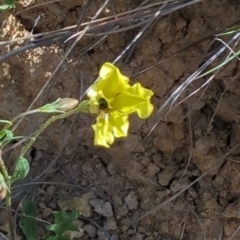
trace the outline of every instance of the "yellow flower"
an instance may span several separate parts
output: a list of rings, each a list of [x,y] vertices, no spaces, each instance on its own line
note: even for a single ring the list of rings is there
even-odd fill
[[[90,112],[98,114],[97,121],[92,127],[93,127],[95,134],[94,144],[106,147],[109,147],[113,143],[115,138],[127,136],[129,127],[128,115],[135,112],[137,113],[139,117],[143,119],[149,117],[153,110],[153,106],[150,102],[150,99],[154,92],[143,87],[138,83],[132,86],[129,85],[129,78],[120,73],[119,69],[110,63],[106,62],[102,67],[99,74],[99,79],[90,89],[87,94],[89,98]]]

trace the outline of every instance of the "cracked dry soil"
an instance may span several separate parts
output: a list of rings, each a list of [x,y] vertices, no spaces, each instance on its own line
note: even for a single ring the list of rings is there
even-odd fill
[[[183,239],[190,240],[205,239],[240,239],[240,231],[232,238],[240,223],[240,166],[239,162],[240,147],[236,148],[228,158],[224,158],[203,178],[173,201],[142,219],[136,224],[139,217],[176,193],[199,176],[213,165],[240,141],[240,125],[239,121],[240,99],[240,84],[239,77],[235,77],[239,72],[239,61],[234,61],[214,79],[201,99],[197,101],[202,92],[198,93],[172,111],[167,117],[162,119],[150,136],[146,137],[152,127],[160,117],[155,114],[145,122],[132,116],[129,137],[119,141],[109,150],[94,147],[92,141],[93,134],[90,126],[95,120],[89,116],[77,116],[75,124],[71,129],[74,117],[53,124],[37,141],[28,157],[31,165],[29,181],[43,172],[51,162],[55,160],[60,148],[65,140],[65,146],[55,165],[51,168],[42,180],[47,183],[34,186],[30,193],[34,194],[38,209],[38,217],[50,221],[50,214],[57,209],[69,210],[74,209],[80,210],[82,217],[77,223],[84,231],[75,239],[109,239],[110,234],[114,239],[177,240]],[[123,72],[131,76],[176,52],[180,49],[225,26],[239,17],[240,5],[235,1],[206,0],[160,19],[151,31],[138,46],[134,56],[128,64],[118,63]],[[32,101],[60,61],[69,45],[59,44],[27,51],[0,64],[0,118],[7,119],[27,109]],[[63,65],[50,96],[50,101],[60,97],[71,97],[78,98],[82,85],[86,88],[97,77],[99,68],[103,62],[113,60],[134,36],[134,30],[110,36],[102,44],[79,58],[79,51],[93,40],[89,37],[84,37]],[[1,40],[20,38],[27,35],[40,14],[45,14],[40,19],[35,29],[37,33],[63,28],[77,23],[83,9],[83,1],[69,0],[48,4],[23,12],[16,18],[11,12],[0,15],[1,22],[6,21],[2,29]],[[171,92],[203,63],[203,56],[211,48],[211,38],[172,59],[138,76],[134,81],[138,81],[147,87],[153,89],[155,96],[153,100],[156,110],[170,96]],[[35,131],[46,117],[37,115],[26,118],[18,128],[16,132],[26,136]],[[108,5],[109,12],[104,15],[127,11],[137,6],[137,1],[117,1],[111,0]],[[16,12],[30,5],[44,2],[44,0],[19,1]],[[90,7],[88,15],[93,17],[102,1],[96,0]],[[15,191],[16,202],[21,199],[21,192]],[[17,148],[9,156],[10,161],[16,156]],[[199,82],[188,89],[192,91],[203,82]],[[190,117],[185,117],[190,106],[192,109]],[[46,239],[43,231],[40,239]],[[220,101],[221,94],[226,90]],[[70,185],[58,185],[62,183]],[[45,99],[41,98],[39,103]]]

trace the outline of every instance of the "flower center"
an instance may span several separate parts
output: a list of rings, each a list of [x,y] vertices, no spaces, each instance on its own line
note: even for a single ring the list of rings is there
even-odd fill
[[[104,110],[108,109],[108,103],[106,99],[101,97],[101,99],[100,97],[98,101],[99,107],[100,110]]]

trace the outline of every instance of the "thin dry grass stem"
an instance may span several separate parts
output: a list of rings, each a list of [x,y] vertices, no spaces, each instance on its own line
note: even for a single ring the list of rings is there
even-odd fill
[[[223,226],[221,226],[221,230],[218,237],[218,240],[222,240],[223,234]]]
[[[207,128],[207,134],[209,134],[212,129],[212,125],[215,117],[217,113],[223,98],[223,97],[225,94],[227,90],[226,86],[223,92],[222,92],[220,97],[216,108],[209,122],[209,124]]]
[[[238,227],[234,232],[228,239],[229,240],[233,240],[235,236],[236,236],[240,229],[240,224]],[[239,237],[239,236],[238,235],[238,237]]]
[[[184,192],[199,181],[201,179],[209,173],[217,164],[221,163],[222,159],[224,159],[230,154],[237,148],[240,146],[240,143],[239,143],[236,145],[220,158],[217,160],[215,164],[214,164],[200,176],[192,182],[175,194],[171,197],[149,210],[147,211],[139,217],[138,221],[139,221],[144,218],[150,215],[153,215],[161,209],[161,208],[177,198],[178,197]]]
[[[164,3],[161,7],[156,10],[154,14],[150,19],[146,20],[146,24],[139,32],[130,43],[119,55],[113,62],[114,63],[118,62],[131,48],[135,46],[133,45],[143,37],[145,32],[152,27],[158,18],[166,15],[170,13],[186,7],[194,3],[198,2],[198,0],[197,1],[185,3],[173,7],[170,5],[169,7],[169,2],[171,1],[165,1]],[[129,57],[128,55],[127,60]]]
[[[193,148],[194,144],[193,143],[193,134],[192,130],[191,117],[191,111],[189,111],[188,114],[188,125],[189,131],[190,143],[190,147],[188,161],[183,173],[180,179],[181,180],[184,176],[187,170],[192,158]],[[188,108],[190,108],[190,103],[188,100]]]
[[[9,238],[7,238],[4,234],[0,232],[0,239],[3,240],[9,240]]]
[[[97,192],[90,189],[89,190],[89,191],[93,191],[92,192],[100,197],[106,201],[110,202],[113,206],[119,209],[119,206],[116,204],[110,199],[106,196],[105,195],[97,193]],[[74,181],[66,174],[65,173],[64,171],[60,169],[59,171],[66,179],[73,184],[75,185],[73,186],[79,186],[77,185],[79,184]],[[126,213],[125,215],[128,219],[132,226],[135,232],[136,233],[137,233],[135,224],[133,222]]]
[[[134,50],[142,39],[151,31],[153,27],[158,21],[161,16],[161,15],[152,18],[153,21],[151,22],[150,23],[148,27],[144,26],[139,32],[139,33],[143,32],[142,33],[138,38],[132,40],[132,42],[128,45],[131,45],[128,50],[128,52],[125,57],[124,61],[127,62],[131,61],[130,60],[130,58]],[[161,11],[165,6],[166,8],[167,4],[171,1],[166,1],[160,9]],[[143,4],[144,3],[141,3],[138,8],[140,8]],[[128,47],[129,46],[125,47],[128,48]]]
[[[193,105],[187,113],[187,114],[183,116],[183,120],[184,119],[188,116],[189,112],[193,112],[191,111],[193,110],[195,105],[197,105],[202,98],[206,92],[209,86],[210,85],[206,85],[201,94],[198,98],[196,102],[194,103],[193,104]]]
[[[187,221],[188,219],[189,213],[188,211],[186,218],[186,220],[184,222],[181,233],[180,238],[180,240],[182,240],[183,239],[186,226]]]
[[[84,7],[83,12],[80,17],[77,24],[76,31],[77,33],[80,29],[83,21],[86,16],[86,14],[91,2],[93,1],[91,0],[87,0],[87,2],[86,2]]]
[[[36,219],[35,220],[46,225],[50,225],[52,223],[49,222],[36,217],[34,217],[20,213],[17,213],[18,216],[28,217],[32,219]],[[16,210],[12,209],[11,210],[12,213],[16,213]],[[0,206],[0,209],[5,209],[5,207]]]
[[[158,18],[161,12],[161,11],[166,5],[162,6],[161,6],[151,19],[148,20],[147,23],[142,29],[134,38],[131,42],[119,55],[113,62],[114,64],[120,60],[133,45],[143,34],[145,30],[149,28],[152,23],[154,22],[155,18]]]
[[[16,16],[22,13],[38,7],[45,5],[54,3],[64,1],[68,1],[66,0],[53,0],[45,2],[37,4],[36,4],[33,6],[28,7],[24,9],[23,10],[16,13],[15,16]]]
[[[182,197],[179,197],[187,206],[192,214],[193,214],[199,224],[200,227],[202,231],[202,235],[204,240],[206,240],[206,237],[204,229],[200,220],[198,216],[194,210],[193,210],[191,205]]]
[[[97,22],[97,20],[92,21],[91,27],[87,31],[83,30],[73,35],[73,30],[79,26],[75,25],[67,28],[46,33],[37,34],[26,37],[21,38],[8,41],[0,42],[0,45],[4,45],[13,43],[17,41],[26,39],[30,39],[34,38],[34,40],[28,43],[23,46],[13,50],[1,56],[0,57],[0,61],[3,61],[15,55],[19,54],[28,50],[37,48],[43,46],[48,46],[57,43],[67,41],[82,34],[84,32],[84,36],[99,36],[106,35],[115,34],[119,32],[124,32],[131,29],[136,28],[143,25],[151,19],[153,14],[155,13],[157,9],[152,9],[144,11],[139,11],[135,14],[131,15],[126,15],[125,11],[123,18],[116,17],[116,15],[109,17],[112,20],[108,21],[100,22],[107,18],[99,19],[99,24],[95,25],[93,24]],[[171,7],[172,3],[168,8],[162,10],[161,14],[158,16],[161,17],[167,15],[184,7],[189,6],[190,3],[183,4]],[[106,29],[110,29],[117,26],[122,27],[117,30],[113,30],[106,32]],[[88,25],[90,22],[84,23],[80,26]],[[141,21],[138,23],[132,24],[137,21]],[[125,27],[126,25],[130,25],[129,27]],[[192,4],[197,2],[191,2]],[[72,30],[66,30],[71,28]],[[99,33],[93,33],[97,31]],[[40,36],[42,38],[36,38]],[[143,19],[146,18],[146,20]]]
[[[157,6],[162,5],[162,2],[157,2],[159,3],[152,4],[142,7],[137,8],[123,13],[119,13],[111,16],[98,19],[95,19],[92,23],[93,27],[101,27],[105,24],[112,24],[112,21],[118,22],[118,23],[123,25],[123,26],[133,21],[135,21],[139,18],[143,18],[146,14],[146,12],[141,11],[146,10]],[[78,27],[78,24],[76,24],[65,28],[51,31],[42,33],[35,34],[11,40],[4,41],[0,41],[0,46],[6,45],[20,41],[35,38],[42,37],[48,35],[51,37],[61,34],[71,32]],[[90,21],[88,22],[82,23],[81,26],[82,27],[89,25]],[[137,14],[133,15],[129,15],[134,13],[137,12]],[[100,31],[101,29],[97,30]]]
[[[38,181],[34,181],[17,185],[13,186],[12,188],[13,192],[15,190],[19,191],[17,193],[13,193],[13,199],[17,197],[22,194],[26,191],[26,187],[37,185],[44,185],[42,184],[49,185],[59,185],[59,186],[75,188],[79,189],[85,192],[92,192],[97,196],[109,202],[115,207],[119,209],[119,206],[117,205],[107,197],[105,195],[101,194],[98,192],[86,187],[83,187],[71,180],[68,175],[67,175],[61,170],[58,171],[72,183],[56,182],[52,182]],[[125,215],[129,220],[135,232],[136,232],[136,226],[133,222],[128,216],[126,213]]]
[[[16,227],[17,225],[17,218],[18,212],[20,208],[20,204],[21,205],[23,201],[29,193],[30,192],[30,188],[27,192],[26,194],[25,192],[25,194],[18,204],[18,205],[15,212],[14,217],[14,221]]]
[[[160,60],[154,64],[147,68],[143,70],[142,70],[131,77],[131,78],[135,78],[140,75],[148,71],[166,61],[176,57],[180,53],[186,51],[190,49],[207,40],[213,36],[218,34],[229,28],[230,28],[240,23],[240,18],[232,22],[226,26],[212,33],[205,36],[197,41],[183,48],[182,48],[175,53],[169,56],[162,60]]]
[[[178,6],[171,7],[171,3],[168,9],[167,5],[169,1],[165,1],[165,3],[160,7],[161,11],[159,13],[159,8],[148,10],[141,12],[141,8],[137,8],[135,9],[139,11],[136,14],[132,15],[126,15],[126,11],[124,14],[125,16],[121,19],[115,15],[114,18],[111,22],[107,22],[99,23],[98,27],[104,26],[105,25],[116,26],[116,23],[117,24],[123,27],[115,31],[110,31],[106,32],[106,31],[99,33],[90,33],[86,32],[85,36],[98,36],[114,34],[127,31],[141,26],[148,22],[153,20],[156,21],[156,12],[159,18],[160,17],[161,17],[169,14],[183,8],[190,5],[189,4],[182,4]],[[67,41],[81,34],[81,32],[79,32],[72,35],[70,35],[72,36],[65,41]],[[141,22],[134,24],[133,24],[136,20]],[[127,27],[124,27],[127,23],[131,25]],[[143,21],[143,17],[147,19]]]
[[[111,26],[115,23],[117,23],[123,26],[130,24],[132,21],[134,22],[139,19],[141,19],[145,17],[145,15],[149,15],[149,11],[142,12],[140,7],[139,9],[136,9],[122,13],[117,14],[102,18],[89,21],[81,24],[81,27],[84,27],[90,24],[90,22],[92,23],[90,29],[86,32],[90,31],[94,32],[94,30],[99,32],[104,30],[104,27]],[[43,33],[40,33],[19,38],[11,40],[5,41],[0,42],[0,45],[7,45],[16,42],[29,39],[35,38],[35,42],[37,37],[42,37],[47,36],[52,38],[54,36],[58,36],[67,33],[72,35],[73,32],[77,27],[78,29],[78,25],[71,25],[73,26],[66,27],[62,29],[55,30]],[[136,11],[137,13],[133,15],[128,15],[131,13],[135,13]],[[148,5],[146,9],[153,7]],[[162,3],[159,3],[155,6],[162,5]],[[152,11],[153,12],[154,8]]]
[[[28,108],[27,111],[29,111],[37,101],[42,94],[47,88],[48,86],[53,84],[54,80],[55,75],[56,76],[62,65],[65,61],[71,52],[83,36],[85,32],[89,29],[93,21],[98,17],[102,10],[103,10],[110,0],[105,0],[105,1],[102,5],[89,23],[89,25],[87,25],[81,35],[78,36],[76,40],[75,40],[62,59],[51,75],[37,95]],[[21,118],[16,124],[13,130],[15,130],[19,125],[22,122],[23,118]],[[48,96],[50,92],[48,90],[47,96]],[[50,88],[49,88],[50,90],[52,89]]]
[[[182,100],[178,101],[180,97],[194,81],[199,79],[201,76],[200,74],[212,63],[227,49],[226,45],[224,45],[207,61],[198,69],[183,83],[178,87],[164,103],[159,109],[158,112],[159,115],[163,113],[163,111],[167,108],[167,112],[164,114],[166,115],[175,108],[194,95],[203,88],[210,83],[215,76],[219,71],[222,68],[220,68],[203,84],[198,88]],[[229,41],[228,45],[236,41],[238,41],[240,34],[240,33],[239,33],[232,37],[233,38]],[[154,125],[149,132],[148,135],[149,136],[159,123],[161,121],[161,117],[158,122],[154,124]]]
[[[228,50],[229,48],[229,50],[231,53],[236,55],[236,53],[226,42],[219,38],[215,38],[215,40],[220,42],[224,45],[225,45]],[[239,42],[239,40],[235,42],[237,43],[234,44],[236,47]],[[237,59],[240,61],[240,59],[237,55],[236,58]]]

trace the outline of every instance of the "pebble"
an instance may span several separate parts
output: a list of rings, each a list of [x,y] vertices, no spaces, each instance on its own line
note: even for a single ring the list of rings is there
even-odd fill
[[[115,218],[114,217],[111,217],[107,218],[107,219],[104,223],[104,227],[103,228],[107,231],[111,230],[115,230],[117,228],[117,224]]]
[[[163,171],[158,174],[158,181],[161,186],[167,186],[169,185],[171,181],[174,177],[177,171],[177,168],[173,166],[167,166]]]
[[[128,212],[129,211],[126,205],[125,204],[119,207],[114,207],[115,212],[117,220],[118,219],[119,219],[123,216],[125,216]]]
[[[87,233],[89,237],[94,238],[95,237],[97,232],[95,227],[91,225],[85,225],[83,228],[86,233]]]
[[[161,170],[160,169],[160,168],[154,164],[150,163],[147,168],[146,175],[148,177],[152,177]]]
[[[70,200],[68,204],[70,209],[75,209],[79,211],[81,215],[82,215],[86,217],[91,217],[92,215],[92,208],[89,202],[90,195],[85,194],[81,197],[75,197],[74,199]]]
[[[188,177],[184,177],[186,178],[183,178],[179,180],[174,180],[171,184],[170,188],[172,191],[173,192],[177,192],[181,190],[181,189],[185,187],[189,184],[188,181]]]
[[[161,155],[160,153],[157,153],[152,156],[153,163],[162,169],[165,169],[166,166],[165,161]]]
[[[46,191],[47,194],[52,196],[54,194],[56,187],[52,185],[53,186],[49,186]]]
[[[97,232],[98,238],[96,239],[101,240],[109,240],[108,236],[103,232],[99,230]]]
[[[138,202],[136,194],[133,192],[129,192],[129,193],[124,199],[124,201],[129,209],[130,210],[137,209],[138,205]]]
[[[101,215],[103,215],[105,217],[109,217],[113,216],[113,212],[111,204],[108,202],[104,202],[103,200],[99,199],[92,199],[94,200],[90,200],[90,204],[94,207],[94,211]]]
[[[116,204],[120,206],[123,205],[123,201],[122,200],[119,196],[115,195],[112,197],[113,202]]]
[[[43,219],[47,219],[52,213],[52,209],[50,208],[44,208],[42,213],[42,217]]]

